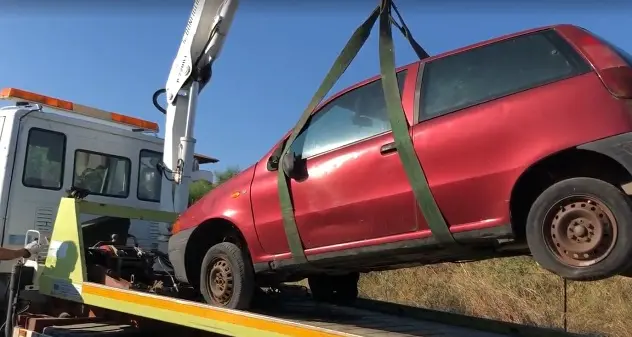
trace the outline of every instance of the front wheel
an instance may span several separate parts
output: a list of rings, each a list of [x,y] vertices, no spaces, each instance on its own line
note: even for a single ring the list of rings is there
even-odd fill
[[[632,244],[632,204],[628,196],[614,186],[606,182],[591,178],[571,178],[557,183],[546,189],[536,200],[532,206],[527,219],[526,231],[527,241],[533,258],[544,268],[564,278],[571,280],[583,281],[604,279],[621,273],[631,268]]]
[[[246,255],[239,247],[232,243],[226,242],[222,242],[211,247],[207,252],[203,260],[202,264],[200,284],[200,290],[206,302],[211,305],[233,309],[246,309],[250,306],[254,292],[255,286],[255,281],[254,272],[249,260]]]

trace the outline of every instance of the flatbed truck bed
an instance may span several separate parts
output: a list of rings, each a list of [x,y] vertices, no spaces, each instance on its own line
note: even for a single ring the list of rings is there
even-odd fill
[[[482,331],[427,321],[423,321],[405,317],[400,317],[359,309],[328,306],[313,306],[312,302],[289,306],[283,309],[287,312],[275,316],[247,315],[251,318],[265,320],[259,323],[259,331],[256,336],[266,335],[287,336],[336,336],[407,337],[499,337],[507,335],[497,333]],[[112,321],[73,323],[71,318],[67,324],[58,324],[43,328],[40,334],[28,329],[16,328],[15,337],[23,337],[26,331],[31,332],[31,337],[40,335],[54,337],[87,336],[93,337],[102,336],[117,337],[146,335],[147,333],[128,324]],[[207,333],[206,336],[236,336],[228,331],[228,334],[214,333]],[[255,336],[255,333],[245,332],[238,336]],[[161,336],[152,329],[152,336]],[[172,331],[163,335],[172,335]]]
[[[18,319],[18,326],[14,329],[13,337],[69,337],[82,336],[91,337],[106,336],[110,337],[165,336],[179,335],[180,330],[185,336],[258,336],[312,336],[327,337],[331,336],[410,337],[491,337],[514,336],[577,336],[561,331],[513,324],[369,300],[360,300],[356,307],[348,307],[316,302],[310,299],[308,292],[305,297],[295,291],[278,294],[265,294],[258,297],[257,304],[251,311],[228,310],[209,306],[205,304],[135,291],[124,290],[98,285],[88,285],[89,292],[114,300],[110,309],[114,312],[117,305],[121,311],[130,311],[130,307],[138,306],[137,310],[125,318],[112,319],[112,315],[72,318],[45,317],[38,315],[24,315]],[[160,311],[168,312],[171,319],[160,318]],[[138,324],[140,316],[151,319]],[[127,301],[122,306],[118,301]]]

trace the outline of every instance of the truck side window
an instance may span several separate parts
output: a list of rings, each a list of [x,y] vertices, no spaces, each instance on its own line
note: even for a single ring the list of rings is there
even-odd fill
[[[131,163],[128,158],[84,150],[76,150],[75,153],[73,186],[88,190],[90,194],[121,198],[126,198],[129,194],[129,187]]]
[[[57,190],[61,190],[63,183],[64,165],[65,161],[66,139],[65,134],[57,132],[36,128],[30,128],[28,136],[24,168],[22,178],[22,182],[24,186],[34,188]]]
[[[140,151],[139,162],[137,198],[139,200],[154,202],[160,202],[161,190],[162,177],[157,168],[157,164],[162,160],[163,155],[159,152],[144,149]]]
[[[314,114],[307,126],[296,139],[291,148],[298,155],[302,155],[302,158],[307,158],[333,150],[374,136],[391,130],[390,122],[388,117],[381,80],[376,80],[372,82],[341,95],[328,103],[319,111]],[[397,72],[397,77],[400,93],[403,89],[406,71]]]

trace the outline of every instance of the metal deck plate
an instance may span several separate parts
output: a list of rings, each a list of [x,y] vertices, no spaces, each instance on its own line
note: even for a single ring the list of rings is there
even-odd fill
[[[253,310],[257,313],[273,316],[280,319],[286,319],[299,323],[358,336],[380,337],[384,336],[395,337],[500,337],[506,335],[452,326],[444,324],[391,315],[360,309],[336,306],[305,300],[285,300],[281,302],[271,301],[265,307]]]

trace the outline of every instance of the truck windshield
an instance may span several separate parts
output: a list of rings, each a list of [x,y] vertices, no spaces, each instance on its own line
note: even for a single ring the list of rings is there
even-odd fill
[[[129,180],[131,163],[129,159],[113,155],[82,150],[77,150],[75,156],[74,182],[73,186],[89,190],[90,194],[114,197],[126,197],[129,193]]]

